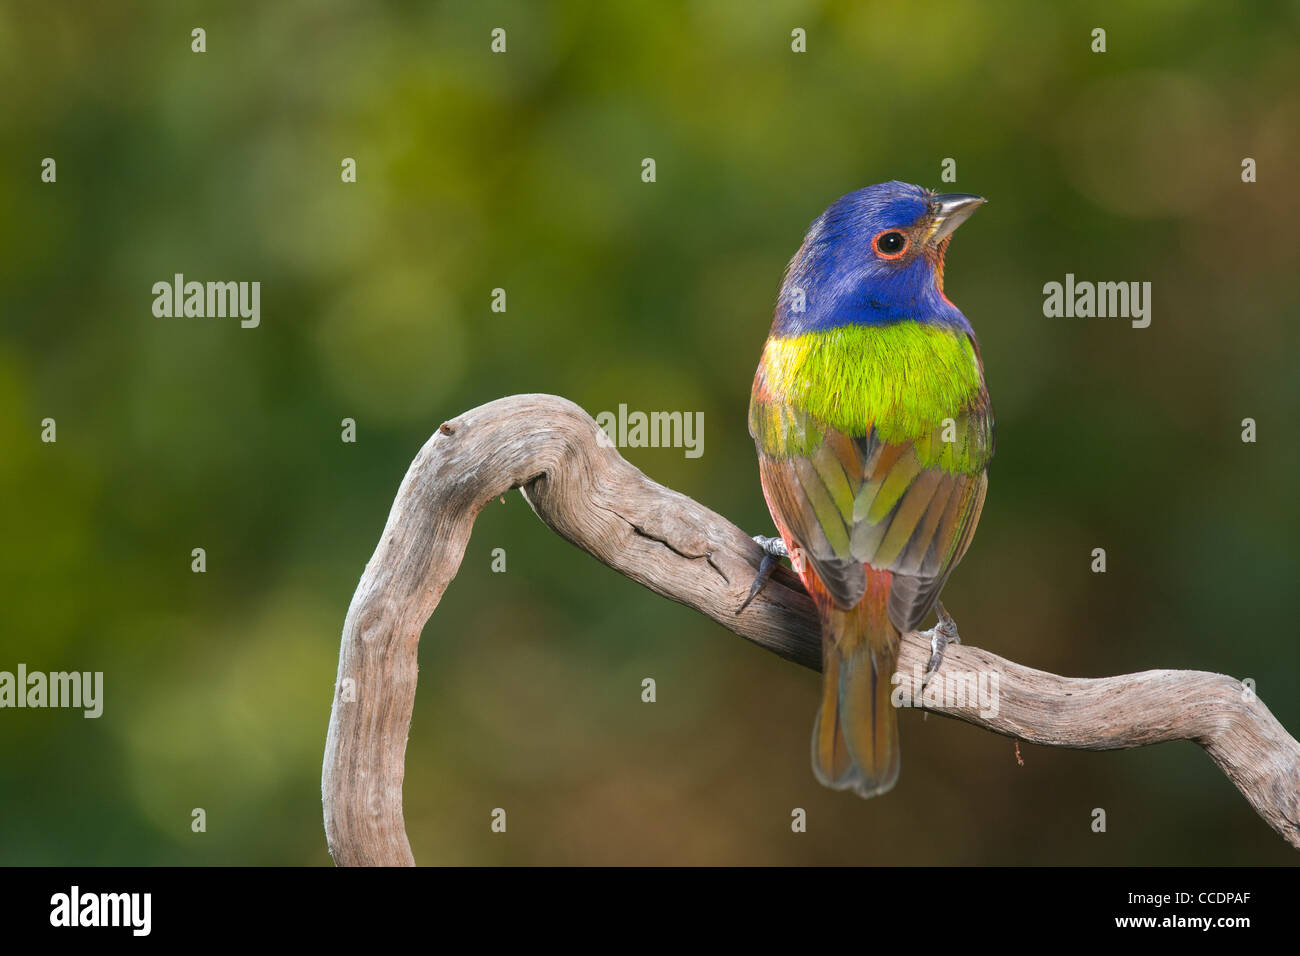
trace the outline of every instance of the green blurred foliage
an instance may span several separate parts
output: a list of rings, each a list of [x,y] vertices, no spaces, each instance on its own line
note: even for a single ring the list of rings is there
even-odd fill
[[[1170,666],[1251,676],[1279,720],[1300,731],[1300,673],[1293,608],[1298,528],[1296,223],[1300,218],[1297,5],[1162,2],[1131,5],[1004,3],[450,3],[305,0],[289,3],[13,3],[0,7],[0,436],[4,531],[0,668],[104,670],[105,712],[0,711],[0,863],[326,863],[318,777],[344,612],[408,462],[440,421],[481,402],[523,390],[561,393],[587,408],[703,411],[705,455],[688,460],[679,449],[627,449],[633,463],[754,532],[770,532],[745,419],[748,390],[783,269],[809,222],[839,194],[893,177],[938,188],[942,158],[957,158],[957,188],[991,198],[953,244],[945,286],[978,328],[998,422],[998,451],[979,535],[945,594],[968,641],[1034,667],[1083,677]],[[423,635],[421,683],[407,755],[406,818],[422,863],[1292,863],[1290,852],[1192,743],[1101,755],[1021,746],[953,721],[903,714],[904,773],[895,793],[867,803],[817,787],[807,754],[819,680],[620,577],[543,529],[516,494],[482,514],[459,575]],[[1070,272],[1082,279],[1152,281],[1153,323],[1043,318],[1041,286]],[[260,280],[263,324],[153,317],[151,285],[178,272],[199,280]],[[509,835],[489,833],[491,808],[509,809]],[[1091,548],[1107,548],[1109,573],[1089,573]],[[794,806],[809,809],[808,834],[789,831]],[[508,29],[508,54],[488,52],[495,26]],[[657,678],[658,704],[640,703],[642,677]],[[58,420],[58,444],[38,441],[42,418]],[[1089,51],[1092,27],[1108,29],[1108,53]],[[1242,157],[1258,160],[1259,183],[1240,182]],[[57,158],[57,184],[38,181],[43,157]],[[208,573],[190,573],[191,548],[207,549]],[[357,159],[358,183],[340,183],[342,157]],[[1090,832],[1092,807],[1108,810],[1108,833]],[[808,53],[790,52],[791,28],[807,29]],[[1259,443],[1240,442],[1245,416],[1259,421]],[[340,442],[342,418],[358,420],[358,443]],[[492,548],[507,549],[508,573],[490,572]],[[508,312],[488,310],[494,287],[508,290]],[[207,29],[207,53],[189,51],[194,26]],[[192,808],[207,809],[207,833],[190,832]],[[657,159],[657,183],[639,178],[645,156]]]

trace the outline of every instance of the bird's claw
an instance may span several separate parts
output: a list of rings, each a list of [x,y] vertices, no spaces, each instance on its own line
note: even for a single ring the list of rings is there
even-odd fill
[[[757,535],[752,538],[765,552],[769,556],[779,559],[789,557],[788,551],[783,538],[779,536],[771,537]]]
[[[788,556],[788,551],[782,538],[757,535],[752,538],[764,550],[764,556],[760,564],[759,569],[746,598],[736,612],[737,616],[743,612],[761,591],[768,581],[780,559]]]
[[[936,606],[939,622],[929,631],[932,654],[922,681],[923,690],[941,665],[948,645],[961,643],[956,622],[939,601]]]

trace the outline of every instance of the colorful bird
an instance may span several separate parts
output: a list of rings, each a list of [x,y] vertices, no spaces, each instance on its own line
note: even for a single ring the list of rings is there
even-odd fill
[[[916,630],[937,602],[944,583],[971,543],[984,500],[995,429],[977,341],[969,322],[943,292],[944,260],[952,232],[986,200],[974,195],[933,193],[915,185],[889,181],[842,196],[813,222],[786,273],[752,390],[748,422],[757,447],[762,488],[781,539],[757,539],[773,554],[788,554],[819,611],[823,649],[823,695],[812,738],[813,769],[821,784],[871,797],[891,789],[899,774],[898,728],[890,691],[902,633]],[[942,660],[944,635],[956,632],[940,604],[941,627],[936,629],[931,673]]]

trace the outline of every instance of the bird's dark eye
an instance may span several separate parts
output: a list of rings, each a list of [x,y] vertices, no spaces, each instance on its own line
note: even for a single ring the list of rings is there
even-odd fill
[[[894,258],[901,256],[906,249],[908,244],[907,238],[903,233],[896,231],[887,231],[877,235],[874,241],[875,250],[883,257]]]

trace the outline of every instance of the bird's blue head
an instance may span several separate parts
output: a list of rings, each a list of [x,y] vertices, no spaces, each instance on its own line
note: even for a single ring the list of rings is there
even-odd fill
[[[855,324],[885,324],[908,319],[971,329],[964,316],[943,293],[944,258],[951,235],[985,200],[969,194],[937,194],[917,186],[896,181],[867,187],[840,198],[812,223],[798,252],[790,262],[776,308],[772,331],[776,335],[788,336]]]

